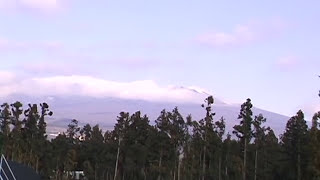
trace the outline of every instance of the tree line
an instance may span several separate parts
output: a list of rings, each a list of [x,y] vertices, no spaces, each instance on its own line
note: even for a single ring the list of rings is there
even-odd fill
[[[65,131],[54,138],[49,140],[46,133],[46,117],[54,115],[47,103],[28,105],[25,110],[19,101],[12,104],[5,103],[1,105],[0,118],[0,128],[1,150],[6,158],[26,165],[32,168],[45,179],[63,180],[76,178],[70,172],[83,171],[86,179],[101,180],[207,180],[211,179],[222,180],[300,180],[305,179],[320,180],[320,133],[319,126],[320,112],[315,113],[312,119],[312,126],[308,127],[303,112],[300,110],[288,120],[285,130],[278,139],[271,127],[263,125],[267,120],[262,114],[254,115],[252,111],[253,105],[249,98],[241,105],[238,118],[239,123],[235,125],[231,134],[225,132],[226,120],[222,117],[216,117],[214,110],[214,98],[209,96],[203,105],[204,113],[203,120],[194,120],[190,114],[184,118],[177,107],[170,111],[163,109],[153,124],[147,116],[138,111],[132,114],[123,111],[118,115],[116,124],[112,130],[103,131],[98,125],[92,126],[88,123],[81,128],[77,120],[72,120]]]

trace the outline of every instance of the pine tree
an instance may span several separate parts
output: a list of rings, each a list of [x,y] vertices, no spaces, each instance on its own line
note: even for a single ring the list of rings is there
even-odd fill
[[[8,155],[11,150],[12,152],[12,150],[10,146],[9,141],[10,125],[9,127],[11,120],[11,113],[9,104],[5,103],[1,105],[2,110],[0,110],[0,128],[2,136],[2,142],[3,146],[2,147],[1,152]]]
[[[290,174],[287,175],[289,179],[294,179],[301,180],[303,176],[305,180],[306,177],[307,179],[306,169],[308,161],[307,154],[307,149],[308,135],[308,131],[306,121],[305,121],[303,112],[299,109],[296,116],[291,117],[287,123],[285,132],[284,133],[282,137],[281,136],[282,145],[287,156],[287,167],[290,173]]]
[[[203,129],[198,121],[193,121],[191,117],[190,116],[187,120],[187,123],[190,128],[192,132],[191,134],[190,145],[189,149],[191,162],[190,173],[189,178],[190,180],[197,179],[201,179],[203,170],[202,168],[203,164],[201,163],[202,161],[202,155],[203,151],[201,147],[203,147],[204,143],[203,142],[203,136],[202,138],[203,133]]]
[[[266,132],[265,139],[261,155],[262,159],[262,160],[259,161],[264,163],[262,163],[263,170],[261,175],[260,178],[264,180],[274,179],[274,180],[283,178],[280,172],[279,171],[281,162],[279,161],[281,157],[279,144],[278,139],[271,128],[267,128]]]
[[[209,97],[205,99],[206,106],[205,104],[202,104],[202,107],[205,108],[206,112],[206,114],[205,118],[200,121],[200,126],[202,130],[202,135],[204,144],[203,145],[203,151],[202,170],[202,180],[205,180],[206,178],[206,172],[207,166],[206,168],[207,160],[208,158],[206,157],[208,152],[207,153],[207,149],[210,143],[208,141],[215,137],[214,128],[213,118],[215,115],[215,113],[212,113],[212,107],[211,107],[214,102],[214,98],[211,96],[209,96]]]
[[[253,121],[252,114],[253,116],[252,110],[251,110],[253,106],[251,103],[251,99],[247,99],[247,101],[241,105],[241,108],[240,113],[238,119],[240,119],[240,125],[238,125],[234,126],[234,130],[233,132],[241,141],[244,147],[243,148],[243,160],[242,175],[242,179],[245,180],[246,180],[247,174],[247,158],[248,144],[250,141],[252,137],[253,133],[252,128]]]
[[[53,158],[55,166],[55,177],[57,180],[61,180],[63,176],[63,174],[66,168],[65,167],[65,162],[67,153],[70,148],[70,144],[66,135],[63,133],[64,134],[59,134],[57,137],[52,140],[53,153],[53,157],[56,157],[54,158]]]
[[[26,153],[25,163],[32,167],[36,169],[38,158],[36,152],[35,153],[37,146],[38,129],[37,124],[40,116],[39,115],[38,108],[37,104],[32,104],[34,105],[28,104],[29,108],[24,111],[25,118],[23,121],[24,125],[23,132],[23,137],[26,143],[27,148]]]
[[[257,117],[256,115],[253,124],[254,128],[253,137],[255,138],[254,142],[255,146],[255,158],[254,162],[255,166],[254,167],[254,180],[257,180],[258,172],[258,168],[259,164],[258,159],[259,155],[259,151],[264,148],[265,134],[266,128],[261,126],[265,121],[266,123],[266,118],[264,118],[262,114],[259,114]]]
[[[49,105],[46,103],[42,103],[41,105],[40,103],[41,111],[41,112],[38,124],[38,134],[40,138],[45,139],[47,138],[46,133],[46,125],[47,125],[45,121],[45,117],[48,116],[52,116],[53,114],[53,112],[49,110]]]
[[[83,138],[84,141],[89,141],[87,140],[91,139],[92,133],[92,129],[90,125],[91,124],[87,124],[80,130],[81,138]]]
[[[222,143],[224,132],[225,134],[225,120],[222,116],[220,120],[215,122],[215,127],[216,135],[217,133],[219,140],[218,138],[217,148],[218,164],[218,180],[221,180],[222,176],[222,149],[223,141]]]
[[[69,143],[73,145],[74,144],[78,143],[79,137],[80,128],[78,124],[79,122],[75,119],[74,119],[69,123],[68,128],[66,132],[66,134],[69,140]]]
[[[185,142],[186,138],[187,130],[187,126],[184,120],[177,107],[175,107],[169,115],[169,118],[171,122],[170,131],[170,133],[169,131],[171,141],[174,147],[173,149],[174,151],[174,177],[173,179],[175,180],[177,176],[177,180],[180,180],[181,173],[180,175],[181,158],[183,155],[184,151],[183,146]]]
[[[0,110],[0,114],[1,126],[0,128],[2,133],[4,136],[4,137],[8,138],[10,132],[10,128],[9,126],[11,122],[11,114],[10,107],[8,103],[5,103],[1,105],[2,110]]]
[[[17,162],[22,162],[23,150],[24,145],[25,143],[22,138],[22,121],[20,120],[22,113],[23,115],[22,103],[21,103],[18,101],[10,105],[11,106],[12,116],[12,122],[13,128],[11,134],[10,142],[11,142],[13,148],[12,149],[11,156],[12,160],[19,161]]]
[[[129,113],[121,112],[119,117],[118,115],[117,123],[115,125],[113,133],[114,134],[114,138],[118,143],[117,151],[114,174],[114,180],[117,180],[118,176],[118,169],[120,158],[120,151],[123,149],[121,148],[122,144],[121,143],[124,136],[126,132],[128,127],[129,127]],[[121,176],[122,175],[124,174],[123,170],[123,166],[121,170],[122,172]],[[122,161],[121,163],[123,163]]]
[[[310,172],[312,180],[319,180],[320,178],[320,153],[319,149],[320,145],[320,133],[319,126],[320,112],[316,113],[315,113],[312,119],[312,126],[310,132],[310,141],[311,155]]]
[[[156,128],[158,129],[158,133],[159,151],[158,170],[158,175],[157,180],[161,180],[166,173],[170,169],[166,169],[168,160],[166,155],[167,154],[169,153],[172,146],[171,147],[170,135],[170,131],[171,123],[169,115],[171,113],[167,112],[164,108],[164,110],[162,110],[159,116],[156,120],[155,122],[156,124]]]

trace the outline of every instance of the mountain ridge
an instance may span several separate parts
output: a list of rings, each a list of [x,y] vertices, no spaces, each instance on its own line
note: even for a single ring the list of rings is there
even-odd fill
[[[201,106],[207,94],[201,94],[204,96],[203,100],[198,103],[187,103],[179,102],[175,103],[169,102],[154,102],[142,100],[123,99],[111,97],[107,98],[101,98],[81,96],[43,96],[35,97],[19,95],[11,96],[0,100],[11,103],[17,100],[21,101],[25,106],[29,103],[38,103],[47,102],[54,113],[53,117],[50,117],[47,122],[48,124],[48,134],[57,134],[57,128],[60,132],[65,130],[72,119],[77,119],[82,127],[85,123],[95,124],[99,124],[103,129],[107,130],[112,129],[116,121],[118,114],[123,111],[131,114],[137,111],[141,111],[142,114],[146,114],[148,116],[151,123],[160,115],[161,110],[165,109],[170,111],[177,106],[181,114],[185,117],[190,114],[191,114],[194,120],[199,120],[205,117],[205,111]],[[217,98],[215,98],[215,104],[213,104],[212,109],[217,115],[213,118],[216,120],[223,116],[226,120],[226,132],[232,133],[233,127],[234,125],[239,124],[238,115],[240,111],[240,105],[231,104],[233,105],[224,103]],[[279,135],[284,131],[286,123],[289,117],[276,113],[268,111],[255,107],[253,109],[254,115],[262,114],[268,119],[264,126],[269,126],[274,130],[277,135]]]

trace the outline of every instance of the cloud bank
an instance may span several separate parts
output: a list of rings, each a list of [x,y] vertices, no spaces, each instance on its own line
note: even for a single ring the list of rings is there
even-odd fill
[[[4,97],[17,94],[31,96],[83,96],[101,98],[112,97],[116,98],[144,100],[158,102],[178,102],[182,103],[186,102],[201,103],[207,95],[202,93],[195,92],[188,88],[174,87],[173,86],[161,87],[152,80],[148,80],[128,82],[122,82],[110,81],[89,76],[79,76],[75,75],[69,76],[57,76],[22,79],[9,72],[0,72],[1,79],[0,82],[0,97],[5,98]]]

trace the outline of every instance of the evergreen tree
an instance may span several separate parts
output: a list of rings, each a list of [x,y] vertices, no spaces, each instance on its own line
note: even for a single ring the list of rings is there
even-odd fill
[[[39,115],[38,108],[37,104],[28,104],[29,108],[24,111],[24,113],[25,117],[23,121],[24,125],[23,132],[23,137],[26,143],[26,150],[25,163],[27,164],[35,169],[37,169],[37,165],[38,159],[36,150],[37,148],[38,127],[37,124],[40,116]]]
[[[311,155],[310,172],[312,180],[319,180],[320,178],[320,153],[319,149],[320,145],[320,133],[319,126],[320,112],[316,113],[315,113],[312,119],[312,126],[310,132],[310,145]]]
[[[217,144],[217,149],[216,153],[218,158],[218,180],[221,180],[222,176],[222,150],[223,140],[223,136],[225,132],[225,120],[222,116],[220,120],[215,122],[215,130],[218,137]]]
[[[69,123],[68,128],[66,132],[66,134],[69,140],[69,143],[74,144],[78,143],[79,137],[80,128],[78,124],[79,122],[75,119],[74,119]]]
[[[254,128],[253,137],[255,138],[254,142],[255,146],[255,150],[254,171],[254,180],[257,180],[258,172],[258,168],[259,164],[258,159],[259,155],[259,151],[264,148],[265,136],[266,127],[262,127],[262,124],[267,121],[266,120],[261,113],[257,117],[256,115],[253,124]]]
[[[215,115],[215,113],[212,113],[212,105],[214,102],[214,98],[211,96],[210,96],[206,98],[205,101],[206,104],[202,104],[202,107],[205,108],[206,112],[206,115],[204,119],[200,120],[200,128],[202,129],[203,149],[202,171],[202,180],[206,179],[207,174],[206,173],[206,168],[207,170],[206,164],[210,163],[209,159],[207,156],[210,154],[207,152],[209,146],[215,144],[212,141],[216,136],[214,129],[214,125],[213,118]],[[212,149],[214,148],[209,148]]]
[[[10,132],[10,128],[9,126],[11,122],[11,114],[10,107],[8,103],[5,103],[1,105],[2,110],[0,110],[0,114],[1,126],[0,125],[1,132],[4,136],[4,137],[8,138]]]
[[[164,110],[162,110],[158,118],[156,119],[155,124],[156,122],[156,127],[158,131],[159,152],[158,169],[158,176],[157,180],[161,180],[163,177],[167,176],[166,173],[167,172],[171,170],[167,168],[168,166],[169,159],[170,160],[168,156],[170,152],[170,149],[172,149],[170,137],[170,131],[171,123],[169,115],[171,113],[167,112],[164,108]]]
[[[241,105],[241,108],[240,113],[238,119],[240,119],[240,124],[235,126],[234,125],[234,129],[233,133],[240,139],[242,144],[243,144],[243,159],[242,176],[243,180],[246,180],[247,174],[247,158],[248,144],[250,141],[252,137],[253,133],[252,128],[253,121],[252,114],[253,116],[252,110],[251,110],[253,106],[251,102],[251,99],[247,99],[247,101]]]
[[[57,137],[52,140],[52,146],[54,150],[53,153],[55,167],[55,179],[57,180],[61,180],[65,171],[65,167],[66,153],[67,155],[69,148],[70,150],[70,144],[69,144],[67,136],[63,133],[64,134],[59,134]]]
[[[285,132],[281,138],[283,149],[287,156],[286,162],[286,172],[290,172],[284,178],[290,179],[294,179],[301,180],[303,176],[305,180],[308,179],[306,171],[308,160],[307,156],[308,154],[307,144],[308,140],[308,129],[303,113],[300,109],[295,116],[291,117],[287,123]]]
[[[46,129],[47,123],[45,121],[45,117],[48,116],[52,116],[53,114],[53,112],[49,110],[49,105],[46,103],[42,103],[41,105],[40,103],[41,111],[41,112],[38,124],[38,132],[39,138],[44,139],[48,138],[47,137],[46,133]]]
[[[11,118],[11,113],[9,104],[5,103],[1,105],[2,110],[0,110],[0,127],[2,138],[2,142],[3,146],[2,147],[1,152],[7,154],[7,152],[8,152],[12,151],[11,147],[9,143],[10,124]]]
[[[21,102],[18,101],[10,105],[11,106],[12,116],[12,122],[13,128],[11,133],[10,142],[11,143],[13,148],[12,147],[11,156],[12,160],[19,161],[17,162],[22,162],[23,146],[24,148],[25,143],[22,138],[22,126],[23,124],[20,118],[24,111],[23,112],[22,106],[23,106]]]
[[[180,175],[181,177],[180,170],[181,162],[184,151],[183,146],[186,140],[187,128],[187,126],[184,120],[177,107],[175,107],[169,115],[169,118],[171,122],[170,130],[169,132],[172,145],[173,143],[174,157],[174,173],[173,179],[176,180],[174,179],[180,180]]]
[[[129,126],[129,113],[123,112],[121,112],[117,119],[117,123],[115,125],[113,132],[114,139],[118,142],[116,159],[114,171],[114,180],[117,180],[118,177],[122,177],[120,176],[118,176],[118,170],[119,166],[120,162],[122,164],[121,170],[121,174],[119,175],[124,175],[124,171],[123,166],[125,155],[122,150],[123,150],[121,142]],[[120,161],[120,154],[121,152],[122,156],[121,162]]]

